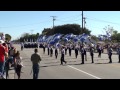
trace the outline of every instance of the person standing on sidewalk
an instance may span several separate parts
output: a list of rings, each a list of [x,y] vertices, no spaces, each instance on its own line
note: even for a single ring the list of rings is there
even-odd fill
[[[18,50],[15,57],[15,70],[17,74],[18,78],[19,80],[21,75],[22,62],[22,57],[20,56],[20,52]]]
[[[2,41],[0,41],[0,74],[1,72],[3,79],[4,77],[3,76],[4,72],[5,60],[5,48],[2,44]]]
[[[39,54],[38,53],[38,49],[35,49],[34,51],[35,53],[31,55],[31,59],[33,66],[32,65],[33,71],[33,79],[38,79],[39,71],[39,64],[41,60],[41,58]]]
[[[5,56],[4,69],[3,75],[4,73],[4,75],[7,74],[6,69],[6,65],[8,57],[8,46],[6,41],[5,43],[1,44],[4,46],[5,50]]]
[[[4,48],[5,46],[5,51],[7,54],[9,50],[8,47],[7,42],[5,42],[6,43],[3,43]]]

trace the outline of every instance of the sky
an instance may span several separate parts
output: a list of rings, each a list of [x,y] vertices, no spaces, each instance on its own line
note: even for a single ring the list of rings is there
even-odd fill
[[[56,16],[55,19],[56,19],[54,23],[55,26],[67,24],[77,24],[82,25],[82,12],[80,11],[0,11],[0,32],[3,32],[5,34],[10,34],[12,36],[12,40],[15,40],[16,38],[20,38],[20,36],[24,33],[28,33],[33,34],[40,33],[40,35],[43,29],[44,31],[44,28],[52,28],[53,26],[53,18],[50,16]],[[96,35],[96,36],[100,34],[105,34],[105,30],[102,28],[108,27],[108,25],[119,32],[120,34],[120,11],[83,11],[84,17],[86,18],[86,22],[85,27],[90,30],[91,30],[91,34]]]

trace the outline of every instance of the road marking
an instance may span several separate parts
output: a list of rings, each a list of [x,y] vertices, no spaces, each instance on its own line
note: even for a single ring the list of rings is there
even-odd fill
[[[93,77],[97,79],[101,79],[101,78],[91,74],[84,71],[76,68],[72,66],[68,65],[67,66],[81,72]]]

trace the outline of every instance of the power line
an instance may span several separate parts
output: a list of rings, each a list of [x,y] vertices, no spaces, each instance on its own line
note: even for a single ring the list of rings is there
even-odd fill
[[[1,28],[11,28],[22,27],[31,25],[35,25],[46,22],[51,22],[49,21],[45,21],[41,22],[32,24],[28,24],[24,25],[14,26],[4,27],[0,27]]]
[[[70,20],[66,21],[62,20],[56,20],[62,22],[66,22],[77,21],[81,20],[82,19],[77,19],[75,20]]]
[[[92,18],[87,18],[85,19],[96,21],[100,22],[109,23],[113,24],[120,25],[119,23],[116,23],[108,21],[98,19]]]
[[[110,22],[111,21],[102,20],[94,18],[90,18],[92,17],[88,18],[88,16],[86,19],[95,21],[108,23],[120,25],[120,23]]]
[[[12,26],[4,27],[0,27],[1,28],[14,28],[19,27],[23,27],[31,25],[36,25],[42,23],[49,22],[51,22],[47,20],[47,21],[40,22],[38,23],[28,24],[24,25]],[[74,21],[79,21],[81,19],[77,20],[79,19],[75,20],[70,20],[66,21],[60,20],[58,19],[57,21],[65,22]],[[55,17],[57,16],[50,16],[53,17],[53,28],[54,26],[54,21],[56,20]],[[77,17],[79,16],[74,16]],[[67,16],[66,18],[68,18]]]
[[[78,17],[81,15],[75,15],[77,16],[73,16],[61,18],[57,19],[57,20],[61,19],[65,19],[63,20],[68,19]]]
[[[88,16],[87,18],[83,17],[83,21],[84,21],[84,28],[85,28],[85,24],[86,24],[85,22],[86,22],[86,19],[89,20],[97,21],[97,22],[111,23],[111,24],[120,25],[119,23],[114,23],[115,22],[105,21],[105,20],[96,19],[96,18],[89,18]],[[43,21],[38,23],[34,23],[35,24],[19,25],[19,26],[0,27],[1,30],[2,28],[16,28],[16,27],[24,27],[24,26],[29,26],[29,25],[36,25],[41,23],[52,22],[47,20],[47,21]],[[73,22],[73,21],[78,21],[82,19],[77,19],[75,18],[75,20],[61,20],[61,19],[57,19],[57,21],[59,21],[59,22]],[[56,19],[55,18],[56,16],[51,16],[53,18],[53,27],[54,27],[54,22]],[[67,17],[64,17],[67,18]],[[76,16],[75,16],[76,17]]]

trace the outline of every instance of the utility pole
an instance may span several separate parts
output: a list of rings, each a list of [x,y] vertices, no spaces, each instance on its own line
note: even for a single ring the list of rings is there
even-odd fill
[[[82,34],[83,32],[83,10],[82,12]]]
[[[84,28],[85,30],[86,18],[85,17],[83,18],[84,22]]]
[[[51,16],[53,19],[53,30],[54,28],[54,21],[56,20],[55,17],[57,16]]]
[[[82,34],[83,32],[83,10],[82,12]],[[82,40],[82,44],[83,46],[83,42]]]

